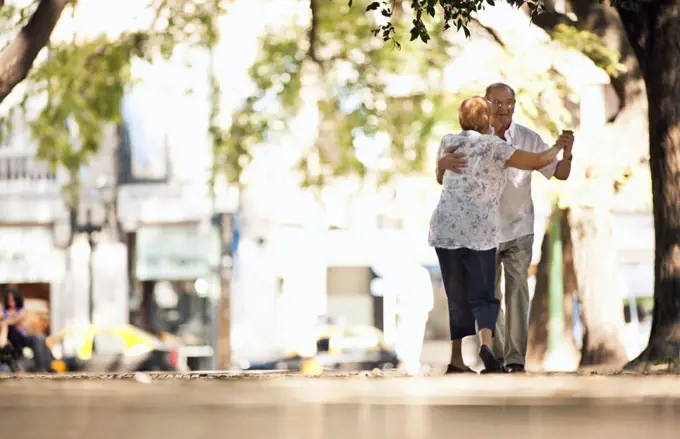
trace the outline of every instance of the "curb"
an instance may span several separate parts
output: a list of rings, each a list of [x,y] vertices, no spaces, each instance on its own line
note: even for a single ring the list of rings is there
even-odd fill
[[[409,376],[405,373],[399,372],[382,372],[378,373],[368,372],[334,373],[324,373],[320,375],[305,374],[282,370],[273,371],[252,371],[246,372],[238,371],[234,372],[218,371],[201,371],[181,373],[154,372],[118,373],[74,373],[52,374],[14,374],[0,375],[0,381],[19,380],[71,381],[86,380],[118,380],[141,381],[207,380],[249,380],[283,378],[363,378],[370,377],[375,378],[388,377],[392,378]]]
[[[287,378],[308,379],[330,379],[339,378],[348,379],[413,378],[443,378],[442,372],[416,376],[412,376],[404,372],[395,370],[391,371],[325,372],[321,374],[306,374],[283,370],[268,370],[266,371],[197,371],[180,373],[158,372],[95,373],[22,374],[0,374],[0,384],[4,381],[67,381],[110,380],[144,382],[159,381],[221,380],[228,381],[262,380]],[[655,377],[680,376],[677,372],[663,372],[659,371],[649,372],[614,372],[606,373],[591,371],[582,371],[569,373],[540,373],[512,374],[512,380],[518,380],[543,378],[596,377],[622,378],[639,377]]]

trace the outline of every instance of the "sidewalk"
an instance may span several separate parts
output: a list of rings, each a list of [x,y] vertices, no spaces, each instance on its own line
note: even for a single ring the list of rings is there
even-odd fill
[[[317,377],[305,377],[298,374],[270,372],[264,373],[247,373],[202,372],[176,375],[151,374],[148,381],[135,380],[134,375],[62,375],[50,380],[39,377],[1,380],[4,403],[0,398],[0,410],[13,396],[21,395],[38,400],[57,394],[61,400],[89,395],[108,395],[114,399],[122,396],[148,398],[172,405],[211,402],[226,405],[266,405],[275,401],[281,405],[318,404],[460,405],[567,405],[611,405],[672,404],[680,408],[680,380],[678,375],[618,375],[614,376],[553,374],[549,375],[469,375],[410,377],[397,373],[378,375],[368,373],[346,374],[327,374]]]
[[[280,374],[246,374],[201,373],[181,375],[190,381],[164,380],[142,384],[121,380],[7,380],[1,383],[0,412],[13,421],[4,424],[3,437],[27,439],[119,439],[123,437],[154,439],[212,439],[216,438],[281,439],[295,438],[314,439],[420,439],[496,437],[531,439],[621,439],[651,437],[658,439],[676,439],[680,430],[680,381],[677,376],[593,376],[485,375],[409,378],[374,377],[364,374],[310,378]]]

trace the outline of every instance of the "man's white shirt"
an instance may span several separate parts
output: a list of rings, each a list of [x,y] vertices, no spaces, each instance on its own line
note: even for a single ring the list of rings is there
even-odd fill
[[[508,179],[500,201],[500,231],[499,235],[501,243],[516,239],[534,233],[534,208],[532,198],[531,182],[532,172],[508,167],[507,174]],[[515,148],[534,153],[539,153],[551,148],[548,144],[544,142],[540,135],[532,130],[516,123],[512,122],[505,134],[505,140]],[[552,163],[538,171],[548,179],[552,178],[558,162],[556,158]]]

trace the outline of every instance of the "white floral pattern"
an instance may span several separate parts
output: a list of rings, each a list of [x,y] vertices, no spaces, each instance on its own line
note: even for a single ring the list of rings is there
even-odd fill
[[[467,248],[474,250],[487,250],[497,247],[499,240],[499,206],[502,193],[507,181],[507,173],[506,162],[516,150],[508,143],[493,135],[483,135],[473,131],[464,131],[459,134],[448,134],[443,137],[437,156],[437,161],[445,153],[456,150],[467,154],[468,165],[461,174],[447,170],[444,175],[441,196],[431,218],[429,233],[429,244],[434,247],[450,249]]]

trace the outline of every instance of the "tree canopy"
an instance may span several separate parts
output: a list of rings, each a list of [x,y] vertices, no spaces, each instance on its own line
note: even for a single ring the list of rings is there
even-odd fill
[[[524,53],[512,53],[512,45],[504,46],[492,29],[482,26],[472,13],[494,2],[415,1],[411,2],[366,2],[365,8],[343,2],[310,0],[308,19],[271,29],[263,38],[261,54],[250,72],[257,90],[233,116],[226,130],[219,126],[219,81],[213,77],[211,134],[215,142],[215,171],[225,173],[230,181],[237,181],[257,144],[290,131],[290,124],[303,106],[304,84],[313,81],[321,124],[314,143],[299,161],[303,183],[318,185],[337,175],[365,175],[369,169],[378,173],[383,180],[395,174],[427,169],[428,150],[442,132],[442,123],[455,122],[457,97],[479,92],[484,86],[481,80],[454,87],[446,85],[445,71],[452,58],[463,53],[466,43],[461,33],[427,32],[424,20],[430,16],[430,25],[444,29],[451,25],[500,44],[508,65],[500,76],[526,70],[517,86],[528,90],[520,96],[520,111],[541,130],[552,134],[570,118],[561,99],[574,99],[560,74],[548,63],[531,70],[539,57]],[[100,146],[104,125],[121,122],[121,98],[133,81],[131,62],[136,59],[170,58],[178,45],[211,48],[219,37],[216,19],[228,10],[228,1],[148,0],[120,16],[121,21],[143,10],[151,11],[149,19],[116,32],[83,32],[75,25],[69,38],[61,38],[48,44],[49,35],[63,12],[77,18],[89,0],[29,0],[3,3],[0,10],[6,35],[19,35],[4,42],[3,59],[21,51],[24,60],[17,64],[5,63],[0,72],[0,99],[26,78],[5,114],[3,135],[9,135],[16,111],[27,117],[39,156],[54,167],[63,166],[72,178],[68,193],[77,193],[77,171]],[[586,53],[601,67],[615,71],[621,68],[615,53],[607,49],[597,37],[565,25],[552,34],[555,40]],[[399,36],[410,31],[413,38],[429,43],[427,51],[415,44],[401,45]],[[394,44],[381,44],[372,34],[393,40]],[[366,17],[365,10],[374,11],[375,17]],[[553,111],[538,111],[549,104]]]
[[[518,90],[518,116],[544,134],[555,135],[560,127],[572,125],[572,112],[566,108],[579,100],[556,66],[567,48],[585,53],[597,65],[615,74],[622,69],[617,53],[608,49],[598,36],[566,25],[559,27],[547,40],[534,43],[531,51],[505,43],[494,30],[471,16],[463,23],[473,41],[456,32],[435,32],[410,44],[400,44],[398,36],[408,31],[408,22],[419,20],[417,11],[407,8],[408,2],[391,2],[377,5],[389,9],[374,17],[366,17],[364,9],[350,3],[312,0],[307,19],[281,20],[291,24],[271,28],[261,39],[261,52],[249,72],[256,90],[232,116],[230,126],[222,133],[216,158],[218,168],[228,173],[230,181],[237,179],[256,146],[263,142],[275,142],[288,132],[304,104],[304,90],[314,86],[319,115],[318,132],[312,145],[300,158],[301,177],[304,184],[320,185],[335,176],[377,174],[383,182],[393,175],[429,171],[432,165],[429,161],[441,135],[457,126],[457,108],[460,98],[482,93],[488,82],[510,77]],[[431,16],[433,24],[444,29],[447,14]],[[385,44],[371,35],[388,36],[394,44]],[[458,58],[468,60],[467,66],[455,62]],[[471,59],[479,60],[477,69],[472,67]],[[367,10],[376,10],[376,3],[370,3]],[[475,69],[474,74],[465,74],[464,69]],[[379,24],[382,19],[391,20],[388,24]]]
[[[452,27],[470,37],[469,24],[475,20],[475,14],[487,7],[492,7],[496,5],[496,0],[409,0],[410,8],[413,14],[409,32],[410,42],[418,39],[425,43],[431,40],[432,27],[438,27],[440,31],[445,31]],[[385,0],[369,0],[364,2],[366,12],[372,11],[384,19],[373,28],[374,34],[382,36],[385,41],[399,39],[403,34],[399,30],[399,22],[402,18],[398,11],[401,6],[399,1]],[[505,0],[510,5],[518,8],[526,6],[532,19],[545,11],[545,0]],[[638,5],[636,0],[610,0],[611,6],[620,6],[630,9],[636,9]],[[348,1],[349,6],[360,2],[353,0]]]
[[[21,87],[15,91],[13,102],[5,102],[3,136],[11,136],[13,121],[26,119],[37,146],[37,157],[48,162],[54,168],[63,167],[71,178],[66,190],[72,205],[78,192],[78,171],[99,148],[106,124],[120,122],[122,97],[135,80],[131,71],[131,62],[136,59],[151,62],[159,57],[170,59],[178,46],[210,48],[218,40],[217,20],[224,12],[222,0],[193,1],[189,0],[139,0],[136,5],[129,2],[119,7],[129,9],[129,13],[119,13],[120,28],[115,32],[79,28],[78,23],[99,20],[89,0],[32,0],[23,2],[0,2],[0,24],[4,29],[3,35],[16,35],[16,39],[5,39],[0,58],[0,99],[4,99],[21,82]],[[49,36],[61,16],[69,13],[72,22],[67,37],[48,43]],[[134,21],[134,15],[147,11],[147,19]],[[18,55],[21,62],[13,63]]]

